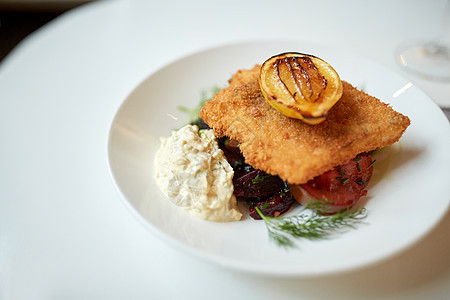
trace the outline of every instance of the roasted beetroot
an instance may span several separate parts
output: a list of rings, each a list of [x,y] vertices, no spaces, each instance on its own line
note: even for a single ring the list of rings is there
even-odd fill
[[[232,142],[226,137],[219,139],[219,146],[224,153],[227,160],[232,167],[234,169],[235,169],[241,166],[244,166],[244,162],[245,160],[242,154],[241,153],[237,143]]]
[[[288,211],[291,206],[295,200],[290,191],[288,190],[283,190],[267,198],[266,200],[258,202],[251,201],[251,199],[248,200],[249,206],[249,215],[254,219],[258,220],[262,219],[254,207],[258,207],[263,215],[271,217],[276,217]]]
[[[248,172],[236,171],[233,179],[234,189],[234,193],[236,196],[248,198],[263,197],[271,195],[285,188],[282,180],[277,176],[273,176],[262,171],[258,169],[254,169]]]
[[[199,119],[195,122],[191,123],[191,125],[197,125],[199,128],[199,130],[204,129],[211,129],[208,124],[201,119]]]
[[[245,160],[240,150],[237,142],[226,137],[219,138],[219,146],[224,153],[228,161],[234,170],[233,184],[234,186],[234,193],[238,200],[246,201],[249,205],[249,213],[252,218],[257,219],[261,219],[255,208],[256,205],[265,216],[277,216],[284,213],[288,210],[295,200],[286,184],[277,176],[270,175],[245,163]]]

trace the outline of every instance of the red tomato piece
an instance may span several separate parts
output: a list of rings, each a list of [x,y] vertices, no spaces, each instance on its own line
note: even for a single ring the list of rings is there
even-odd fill
[[[373,162],[370,154],[360,154],[355,159],[351,160],[345,164],[336,167],[318,176],[304,184],[300,185],[303,189],[315,199],[319,200],[324,204],[320,206],[321,212],[325,214],[332,214],[347,208],[353,207],[361,197],[367,194],[366,188],[371,178],[373,170],[372,164]]]

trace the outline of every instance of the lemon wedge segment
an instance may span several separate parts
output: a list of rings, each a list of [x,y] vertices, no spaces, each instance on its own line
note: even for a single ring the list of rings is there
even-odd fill
[[[259,80],[261,90],[265,98],[270,105],[281,113],[289,117],[300,119],[309,124],[313,125],[318,124],[325,120],[329,110],[342,96],[343,88],[342,83],[338,74],[328,63],[321,59],[311,55],[293,52],[288,53],[283,53],[272,57],[265,61],[261,68]]]

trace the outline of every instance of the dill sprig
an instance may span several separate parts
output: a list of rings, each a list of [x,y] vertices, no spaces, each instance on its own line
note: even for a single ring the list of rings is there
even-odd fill
[[[317,204],[310,206],[304,206],[302,210],[298,215],[283,217],[270,217],[264,216],[257,206],[256,209],[258,213],[264,221],[268,231],[269,237],[278,245],[288,248],[296,248],[295,240],[301,238],[313,240],[321,239],[329,237],[334,233],[338,233],[347,228],[354,228],[356,224],[366,217],[367,213],[365,208],[359,209],[346,209],[331,215],[321,215],[314,208]]]

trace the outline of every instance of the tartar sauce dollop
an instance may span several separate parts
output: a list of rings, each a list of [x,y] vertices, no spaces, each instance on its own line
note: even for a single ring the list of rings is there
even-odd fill
[[[155,175],[157,183],[160,188],[175,205],[183,208],[196,217],[210,221],[223,222],[240,220],[242,216],[237,206],[237,201],[233,193],[234,189],[232,181],[234,172],[220,148],[212,130],[198,130],[197,125],[187,125],[177,131],[173,131],[170,137],[161,139],[161,145],[156,154],[155,166],[156,170]]]

